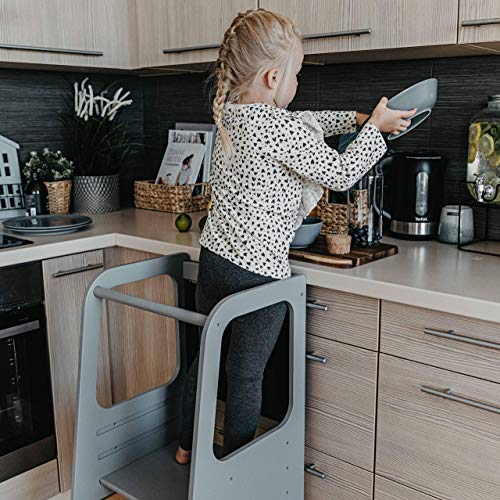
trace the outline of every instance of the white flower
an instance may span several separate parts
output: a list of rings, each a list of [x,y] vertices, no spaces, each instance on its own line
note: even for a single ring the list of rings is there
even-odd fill
[[[31,151],[31,154],[30,152],[31,157],[35,157],[37,156],[37,152],[35,151]]]

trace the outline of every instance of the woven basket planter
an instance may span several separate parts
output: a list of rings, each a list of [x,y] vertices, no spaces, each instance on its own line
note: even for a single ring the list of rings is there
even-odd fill
[[[73,208],[76,213],[104,213],[117,211],[120,207],[119,196],[119,174],[114,175],[96,176],[75,176],[73,179],[74,184],[73,191]]]
[[[366,190],[354,191],[354,199],[351,205],[351,214],[347,204],[331,203],[327,200],[329,192],[326,188],[317,206],[317,216],[324,221],[321,232],[323,234],[347,234],[349,231],[349,223],[352,222],[357,226],[361,226],[368,223],[369,208],[368,207],[368,194]]]
[[[48,191],[48,205],[50,214],[68,214],[70,209],[72,182],[71,180],[63,180],[59,181],[46,181],[44,183]]]
[[[162,211],[172,213],[179,213],[206,210],[210,199],[210,188],[208,183],[201,183],[178,186],[170,186],[162,184],[156,184],[150,179],[145,181],[135,181],[134,186],[134,192],[135,206],[139,208]],[[201,187],[201,194],[197,195],[193,195],[193,188],[198,186]]]

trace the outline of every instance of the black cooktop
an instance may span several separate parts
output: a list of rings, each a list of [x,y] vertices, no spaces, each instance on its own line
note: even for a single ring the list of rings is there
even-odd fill
[[[19,238],[9,235],[0,232],[0,249],[8,248],[9,247],[20,246],[33,243],[33,241],[23,239]]]

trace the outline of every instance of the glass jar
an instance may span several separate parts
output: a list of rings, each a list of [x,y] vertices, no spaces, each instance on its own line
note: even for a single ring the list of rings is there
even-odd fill
[[[348,199],[348,204],[349,232],[352,237],[352,246],[355,248],[362,248],[378,246],[382,237],[383,211],[383,177],[382,172],[375,167],[356,183],[350,191]]]
[[[477,114],[472,120],[469,127],[467,175],[468,189],[472,196],[479,201],[500,203],[500,153],[500,95],[493,95],[488,97],[488,106]]]

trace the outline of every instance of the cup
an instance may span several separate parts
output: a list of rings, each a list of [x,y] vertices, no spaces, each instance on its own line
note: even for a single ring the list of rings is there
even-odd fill
[[[458,205],[447,205],[447,206],[442,207],[438,232],[438,238],[440,242],[451,244],[458,244],[459,240],[459,217],[460,219],[460,244],[463,245],[471,242],[474,237],[473,211],[471,207],[466,206],[462,206],[460,213]]]

